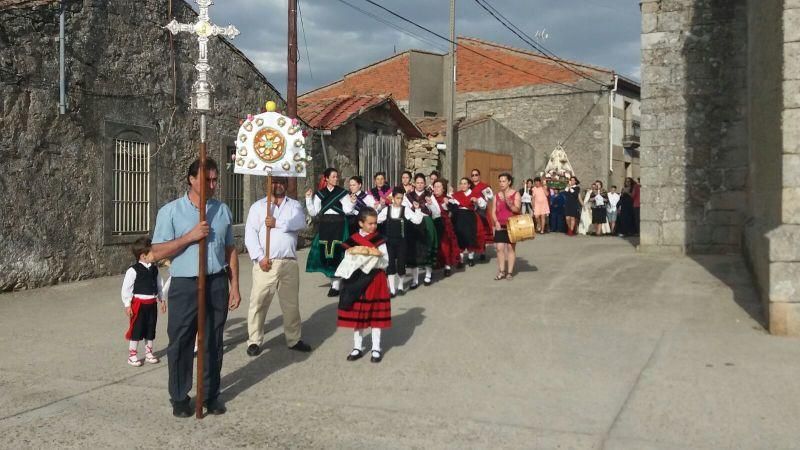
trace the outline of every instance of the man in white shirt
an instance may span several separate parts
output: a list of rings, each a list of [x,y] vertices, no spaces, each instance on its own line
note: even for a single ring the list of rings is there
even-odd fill
[[[287,179],[282,177],[272,177],[273,202],[271,208],[271,217],[267,218],[266,198],[260,199],[251,206],[247,219],[245,233],[245,243],[253,263],[252,276],[253,280],[248,315],[248,340],[247,355],[254,356],[260,354],[264,331],[265,318],[273,296],[277,291],[283,318],[284,333],[289,349],[305,352],[311,351],[311,347],[301,340],[301,320],[299,312],[299,270],[296,257],[296,252],[298,232],[306,228],[305,214],[299,202],[286,196]],[[265,251],[266,232],[269,228],[270,235],[269,256]]]

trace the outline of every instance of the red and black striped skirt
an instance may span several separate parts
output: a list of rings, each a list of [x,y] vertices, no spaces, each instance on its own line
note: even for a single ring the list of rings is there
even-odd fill
[[[390,293],[387,278],[385,271],[380,270],[373,278],[363,295],[353,303],[352,309],[348,310],[338,309],[338,315],[337,326],[341,327],[358,329],[371,328],[391,328],[391,310]]]

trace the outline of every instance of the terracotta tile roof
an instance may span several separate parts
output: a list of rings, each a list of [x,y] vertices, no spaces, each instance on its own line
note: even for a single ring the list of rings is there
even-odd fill
[[[535,52],[515,48],[470,37],[458,37],[460,47],[457,54],[457,72],[458,76],[457,89],[458,93],[493,91],[531,85],[558,83],[572,84],[582,79],[579,75],[561,65]],[[342,95],[390,95],[397,100],[408,100],[410,96],[410,54],[421,50],[409,50],[348,73],[343,79],[304,94],[301,99],[316,99],[336,97]],[[611,84],[612,70],[577,62],[561,59],[564,65],[572,66],[576,71],[585,72],[589,77]]]
[[[407,100],[409,96],[409,81],[410,77],[409,68],[410,51],[406,51],[357,70],[346,75],[343,79],[303,94],[300,99],[312,99],[329,98],[344,95],[389,95],[398,100]]]
[[[447,121],[446,118],[436,117],[427,117],[423,118],[418,118],[414,120],[418,128],[428,137],[437,136],[446,136]]]
[[[374,108],[387,104],[391,114],[400,129],[409,137],[423,137],[422,133],[417,127],[399,108],[392,98],[388,96],[361,95],[357,96],[345,95],[332,98],[322,99],[312,99],[304,98],[298,99],[298,116],[311,127],[316,129],[335,130],[357,117]]]
[[[457,92],[476,92],[500,90],[529,85],[557,83],[572,84],[583,78],[554,61],[548,59],[537,53],[518,49],[470,37],[458,37],[460,46],[457,52]],[[575,71],[586,72],[589,77],[610,83],[611,70],[563,60],[564,65],[576,66]]]

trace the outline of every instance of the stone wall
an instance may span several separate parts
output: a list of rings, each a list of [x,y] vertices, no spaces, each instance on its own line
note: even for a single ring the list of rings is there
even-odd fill
[[[608,94],[596,92],[584,93],[556,85],[538,85],[495,92],[461,93],[457,99],[457,116],[469,119],[488,115],[523,139],[532,147],[538,161],[545,161],[559,142],[563,142],[566,151],[580,179],[590,180],[599,179],[607,182],[609,175],[608,167],[609,107]],[[599,91],[601,87],[587,81],[576,85],[587,90]],[[544,169],[536,166],[535,170]],[[524,178],[532,176],[532,172]]]
[[[438,141],[430,139],[413,139],[408,141],[406,148],[406,169],[415,174],[422,173],[427,176],[433,171],[437,170],[441,172],[442,168],[440,162],[440,152],[437,148]]]
[[[126,1],[124,0],[69,2],[66,19],[67,41],[68,114],[58,115],[58,18],[51,8],[25,8],[0,11],[0,161],[0,186],[5,194],[0,201],[0,291],[27,288],[64,281],[119,273],[132,262],[126,242],[132,237],[111,237],[106,222],[109,212],[111,191],[107,155],[113,154],[113,124],[121,124],[147,138],[152,152],[150,169],[153,174],[153,210],[185,192],[185,170],[196,154],[199,125],[197,117],[187,111],[190,88],[196,74],[197,40],[187,35],[174,38],[175,71],[173,104],[173,72],[169,33],[161,27],[169,21],[166,2],[156,0]],[[258,109],[268,98],[284,104],[273,87],[239,51],[223,40],[214,38],[209,45],[211,76],[216,87],[217,111],[209,115],[208,152],[224,165],[226,148],[235,137],[239,118]],[[196,15],[186,3],[175,1],[173,15],[181,22],[194,22]],[[156,217],[151,213],[151,228]]]
[[[642,52],[642,134],[641,167],[642,190],[641,243],[644,250],[676,252],[735,252],[740,250],[746,197],[748,140],[746,106],[746,74],[747,56],[746,0],[722,2],[699,0],[645,0],[641,5],[643,17]]]

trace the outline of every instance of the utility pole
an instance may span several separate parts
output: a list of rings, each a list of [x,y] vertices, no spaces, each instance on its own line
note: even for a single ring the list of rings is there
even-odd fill
[[[456,67],[455,0],[450,0],[450,52],[448,60],[447,77],[447,81],[445,84],[447,89],[445,109],[446,109],[446,134],[445,138],[446,152],[446,157],[443,166],[444,176],[450,180],[451,185],[454,185],[455,179],[458,175],[457,161],[458,161],[456,149],[457,141],[455,138],[454,121],[456,88],[455,84],[456,80]]]
[[[289,8],[288,13],[288,41],[287,64],[288,69],[287,84],[287,102],[286,115],[292,119],[297,118],[297,57],[298,53],[297,42],[297,6],[298,0],[289,0],[288,3]],[[297,198],[297,177],[289,177],[287,189],[289,197]]]

